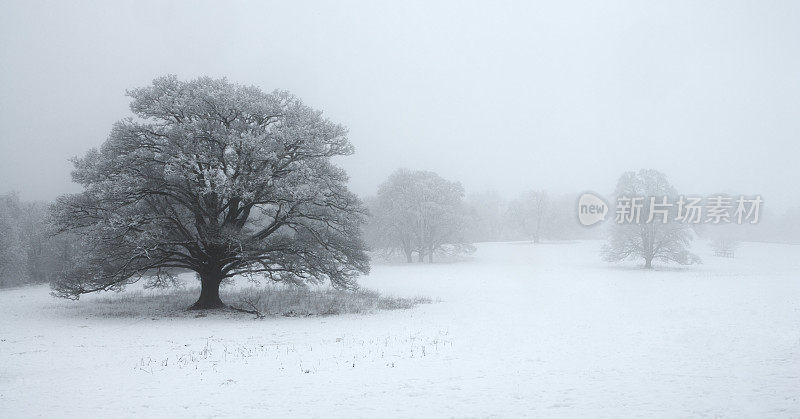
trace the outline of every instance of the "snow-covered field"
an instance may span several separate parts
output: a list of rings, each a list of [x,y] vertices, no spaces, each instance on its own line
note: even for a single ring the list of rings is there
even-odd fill
[[[441,301],[406,310],[322,317],[270,317],[260,320],[247,316],[167,317],[90,317],[74,307],[92,304],[92,297],[75,302],[52,299],[46,286],[0,291],[0,413],[4,417],[49,416],[183,416],[442,417],[528,416],[547,417],[800,417],[800,245],[742,244],[735,259],[714,258],[709,251],[699,251],[705,264],[688,268],[664,268],[653,271],[606,264],[598,260],[599,241],[555,244],[503,243],[481,244],[471,261],[432,264],[375,264],[371,275],[360,280],[363,286],[399,296],[425,295]]]

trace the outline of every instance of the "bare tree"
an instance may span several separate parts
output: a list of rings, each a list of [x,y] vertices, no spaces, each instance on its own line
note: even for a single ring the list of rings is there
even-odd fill
[[[138,119],[129,118],[116,123],[103,146],[74,161],[73,179],[85,188],[82,193],[60,197],[52,210],[60,230],[76,232],[83,239],[83,252],[68,272],[52,286],[56,295],[71,298],[94,291],[118,288],[147,276],[170,276],[175,268],[196,271],[201,281],[201,293],[193,308],[223,308],[218,289],[222,280],[239,275],[260,275],[276,281],[329,281],[337,287],[353,287],[356,275],[369,271],[368,259],[359,230],[366,214],[358,198],[346,189],[347,173],[332,164],[329,158],[353,153],[344,127],[331,122],[291,94],[281,91],[266,94],[257,88],[232,84],[223,79],[200,78],[186,83],[168,75],[157,79],[150,86],[129,91],[131,108]]]
[[[689,251],[689,244],[692,239],[691,225],[676,221],[676,208],[672,206],[663,208],[659,207],[659,216],[651,220],[648,220],[653,204],[663,197],[671,199],[677,195],[675,190],[669,183],[664,174],[654,170],[641,170],[637,172],[626,172],[620,177],[616,189],[616,197],[642,197],[642,202],[639,218],[633,222],[624,222],[612,224],[608,242],[602,249],[602,258],[610,263],[628,259],[644,259],[646,269],[652,268],[653,260],[678,263],[686,265],[700,262],[700,258]],[[656,201],[650,201],[652,196]]]
[[[518,199],[514,200],[509,204],[507,212],[507,220],[511,224],[513,229],[521,233],[527,239],[532,239],[534,243],[540,243],[542,237],[546,232],[550,221],[549,204],[549,200],[545,191],[529,191],[522,194]]]

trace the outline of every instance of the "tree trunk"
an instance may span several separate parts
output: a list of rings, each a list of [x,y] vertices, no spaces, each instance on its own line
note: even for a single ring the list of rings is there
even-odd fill
[[[222,275],[219,271],[215,273],[200,273],[201,283],[201,290],[199,299],[189,308],[195,310],[202,309],[214,309],[226,307],[225,305],[221,300],[219,294],[219,289],[222,279]]]
[[[420,250],[419,248],[418,253],[418,261],[420,262],[424,262],[424,253],[421,248]]]
[[[406,257],[407,264],[408,263],[412,263],[413,261],[412,255],[413,251],[407,246],[404,243],[403,247],[403,251]]]
[[[652,269],[652,259],[650,258],[646,258],[645,261],[646,261],[645,266],[646,269]]]

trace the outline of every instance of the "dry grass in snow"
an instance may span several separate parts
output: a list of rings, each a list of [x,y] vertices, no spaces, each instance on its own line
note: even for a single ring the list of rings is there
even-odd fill
[[[382,295],[376,291],[365,289],[351,291],[334,289],[329,287],[303,287],[275,284],[263,286],[226,287],[221,290],[221,299],[231,307],[256,312],[263,316],[324,316],[328,315],[370,313],[379,310],[409,309],[419,304],[432,303],[431,299],[426,297],[417,297],[405,298]],[[75,310],[81,314],[89,316],[131,317],[146,316],[203,316],[207,313],[186,310],[199,296],[199,287],[178,287],[164,290],[151,290],[133,289],[115,293],[113,292],[87,298],[85,302],[76,305]],[[233,309],[221,311],[227,314],[242,314]]]

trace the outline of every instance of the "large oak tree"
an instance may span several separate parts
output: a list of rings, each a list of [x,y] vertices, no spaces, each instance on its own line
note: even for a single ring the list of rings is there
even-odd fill
[[[223,79],[201,78],[187,82],[168,76],[155,79],[152,85],[128,92],[134,117],[116,122],[105,144],[74,160],[73,179],[84,187],[84,192],[61,197],[53,207],[54,220],[62,231],[79,232],[84,250],[74,265],[53,286],[55,294],[70,299],[94,291],[118,288],[145,277],[155,281],[171,276],[176,269],[196,271],[201,281],[201,293],[193,308],[223,308],[218,292],[222,280],[239,275],[261,275],[276,281],[313,282],[328,281],[337,287],[353,287],[357,274],[368,272],[369,263],[360,231],[366,212],[357,197],[346,189],[347,174],[332,163],[330,158],[353,153],[345,128],[322,117],[322,113],[305,105],[296,97],[284,91],[265,93],[257,88],[233,84]]]

